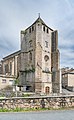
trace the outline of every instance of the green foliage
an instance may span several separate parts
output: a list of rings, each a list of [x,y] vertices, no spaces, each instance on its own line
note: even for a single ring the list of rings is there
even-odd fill
[[[35,72],[35,68],[34,68],[27,70],[26,68],[24,72],[26,73]]]
[[[1,109],[0,107],[0,112],[8,112],[11,111],[5,108]]]
[[[26,34],[27,33],[26,29],[25,31],[21,31],[21,34]]]
[[[33,111],[38,111],[51,110],[63,110],[74,109],[74,107],[68,107],[70,108],[66,107],[63,107],[55,109],[57,108],[36,108],[38,107],[34,108],[21,108],[17,107],[14,109],[12,109],[0,108],[0,112],[20,112]]]
[[[17,108],[13,109],[13,112],[19,112],[25,110],[22,108],[15,107]]]
[[[14,85],[18,85],[19,84],[19,80],[17,79],[15,80],[14,81]]]
[[[48,73],[51,74],[51,72],[49,71],[43,71],[45,70],[41,71],[44,73]]]
[[[29,94],[22,94],[22,97],[29,97],[31,95]]]

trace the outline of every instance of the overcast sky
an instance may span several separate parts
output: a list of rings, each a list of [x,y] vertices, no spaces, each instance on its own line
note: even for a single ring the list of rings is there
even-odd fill
[[[74,0],[0,0],[0,59],[20,49],[20,32],[21,30],[26,28],[32,24],[37,18],[39,12],[41,15],[41,17],[47,25],[51,28],[55,30],[56,28],[58,31],[58,41],[60,53],[60,59],[61,67],[74,67]]]

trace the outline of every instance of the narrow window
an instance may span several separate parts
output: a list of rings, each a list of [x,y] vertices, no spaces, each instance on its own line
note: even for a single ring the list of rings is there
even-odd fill
[[[31,27],[29,30],[29,33],[31,33]]]
[[[45,26],[43,26],[43,30],[45,33]]]
[[[49,48],[48,47],[48,43],[49,42],[45,41],[45,47]]]
[[[34,26],[32,26],[32,31],[34,31]]]
[[[10,75],[12,75],[12,62],[10,62]]]
[[[47,29],[47,33],[49,33],[48,27]]]
[[[7,63],[5,66],[5,74],[9,72],[9,67]]]

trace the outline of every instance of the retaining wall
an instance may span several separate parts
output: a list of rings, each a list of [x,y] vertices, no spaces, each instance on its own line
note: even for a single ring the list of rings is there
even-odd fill
[[[26,98],[22,97],[20,97],[16,98],[18,97],[12,98],[4,98],[0,99],[0,108],[5,109],[5,108],[8,109],[22,108],[26,108],[24,109],[29,108],[36,108],[34,109],[41,108],[54,108],[69,107],[73,107],[74,105],[74,96],[68,95],[70,96],[65,95],[67,96],[47,96],[33,97],[24,97]]]

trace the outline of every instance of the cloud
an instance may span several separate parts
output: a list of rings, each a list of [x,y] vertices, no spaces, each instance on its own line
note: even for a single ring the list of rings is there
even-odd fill
[[[61,66],[74,66],[74,61],[73,63],[74,57],[74,37],[74,1],[72,0],[51,0],[17,0],[4,0],[0,1],[0,58],[1,58],[19,49],[20,49],[20,33],[21,29],[24,29],[31,25],[34,21],[35,20],[37,19],[38,13],[41,13],[41,16],[43,20],[44,20],[47,25],[53,29],[57,29],[58,31],[58,41],[61,57]]]

